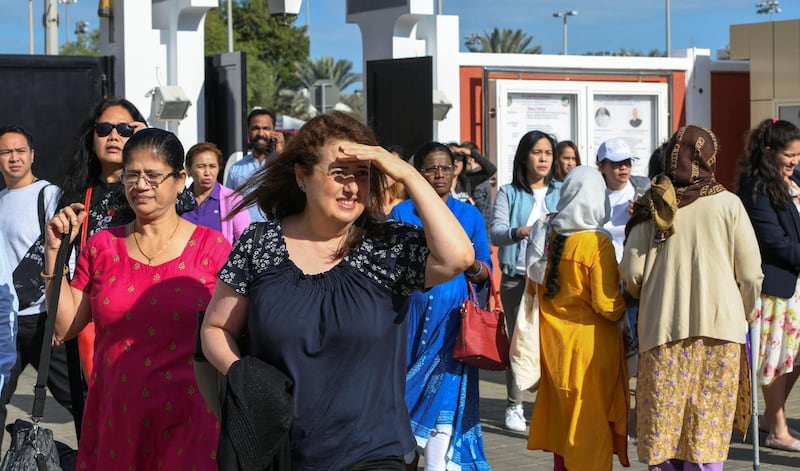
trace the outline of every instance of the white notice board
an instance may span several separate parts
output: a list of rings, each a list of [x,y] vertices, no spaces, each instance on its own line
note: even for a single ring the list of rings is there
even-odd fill
[[[496,125],[491,128],[489,144],[495,155],[498,169],[497,176],[498,185],[509,183],[512,179],[513,159],[520,137],[532,130],[540,130],[554,135],[557,140],[573,140],[578,147],[583,164],[595,165],[597,147],[608,137],[623,137],[640,159],[634,165],[634,174],[645,175],[651,151],[669,137],[668,95],[669,91],[667,83],[594,82],[518,80],[495,80],[490,85],[490,108],[494,114]]]

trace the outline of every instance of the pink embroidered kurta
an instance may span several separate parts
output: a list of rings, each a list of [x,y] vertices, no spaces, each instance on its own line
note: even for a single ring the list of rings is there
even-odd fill
[[[195,380],[192,362],[198,311],[206,308],[216,282],[216,274],[230,252],[230,245],[220,233],[200,226],[196,227],[181,256],[154,267],[128,257],[123,226],[100,232],[91,238],[79,257],[72,286],[88,295],[96,329],[93,380],[88,392],[84,414],[77,470],[98,470],[215,470],[219,424],[204,402]]]

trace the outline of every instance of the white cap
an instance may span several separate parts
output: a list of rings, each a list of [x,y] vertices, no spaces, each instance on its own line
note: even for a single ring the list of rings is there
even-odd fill
[[[634,160],[638,159],[631,151],[627,143],[621,138],[610,138],[603,142],[598,149],[597,156],[597,161],[609,160],[613,162],[619,162],[630,159]]]

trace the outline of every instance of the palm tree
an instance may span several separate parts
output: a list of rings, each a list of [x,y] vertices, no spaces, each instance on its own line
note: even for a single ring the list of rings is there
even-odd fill
[[[515,53],[538,54],[542,53],[542,48],[539,44],[532,47],[528,47],[531,42],[533,37],[520,29],[514,30],[504,28],[501,32],[496,26],[491,33],[484,32],[482,35],[474,34],[467,35],[465,44],[470,52],[507,53]]]
[[[310,60],[297,65],[297,71],[295,75],[305,88],[310,88],[318,80],[323,79],[330,80],[337,86],[339,90],[344,90],[349,86],[362,81],[361,75],[351,72],[353,65],[351,61],[343,59],[337,60],[329,56],[324,56],[314,60]]]

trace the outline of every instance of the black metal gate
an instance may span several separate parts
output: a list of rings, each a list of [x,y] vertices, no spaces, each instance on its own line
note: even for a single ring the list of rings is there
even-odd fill
[[[89,116],[93,107],[103,98],[114,94],[112,79],[113,57],[21,55],[0,55],[0,106],[0,125],[20,125],[33,135],[36,153],[32,171],[36,176],[60,185],[63,179],[63,162],[71,152],[81,123]],[[0,188],[5,186],[0,178]]]

